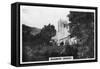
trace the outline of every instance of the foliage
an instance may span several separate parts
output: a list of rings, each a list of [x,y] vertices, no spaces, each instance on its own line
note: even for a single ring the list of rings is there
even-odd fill
[[[37,33],[37,32],[36,29],[34,29],[31,27],[24,25],[23,26],[23,48],[22,46],[23,50],[23,61],[39,61],[46,60],[50,57],[49,56],[53,55],[51,56],[55,56],[56,53],[54,49],[56,49],[56,47],[54,48],[50,47],[49,40],[50,42],[51,37],[55,35],[56,33],[55,27],[54,26],[49,24],[50,25],[46,25],[40,30],[42,31],[37,34],[35,35],[31,35],[36,33],[35,32]]]
[[[78,49],[78,53],[77,53],[79,56],[79,58],[83,58],[90,57],[92,58],[94,54],[93,55],[94,49],[94,40],[93,42],[94,38],[94,13],[90,12],[79,12],[71,11],[69,15],[68,14],[69,18],[69,20],[72,22],[68,25],[70,26],[70,31],[71,35],[69,36],[73,37],[77,37],[79,39],[77,47],[78,46],[80,46],[76,49]],[[81,55],[78,54],[81,53]]]
[[[49,25],[46,26],[46,25],[42,28],[40,33],[35,36],[33,40],[37,43],[39,44],[40,42],[40,44],[43,43],[49,44],[49,41],[52,39],[50,38],[56,34],[55,26],[54,28],[54,26],[49,24]],[[34,42],[33,41],[33,43],[34,43]]]

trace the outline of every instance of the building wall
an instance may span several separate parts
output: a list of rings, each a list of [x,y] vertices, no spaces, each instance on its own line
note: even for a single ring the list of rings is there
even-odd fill
[[[70,35],[69,30],[68,22],[65,20],[60,19],[58,22],[58,31],[57,31],[55,36],[51,38],[53,39],[57,42],[58,46],[59,46],[62,41],[65,45],[65,41],[66,42],[68,36]]]

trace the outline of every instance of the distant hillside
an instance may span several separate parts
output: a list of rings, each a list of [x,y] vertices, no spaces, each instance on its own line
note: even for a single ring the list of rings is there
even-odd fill
[[[41,29],[35,27],[31,27],[24,24],[22,26],[24,34],[25,33],[29,33],[35,36],[36,34],[40,33]]]
[[[35,36],[37,34],[41,32],[41,29],[35,28],[36,27],[32,28],[31,34]]]

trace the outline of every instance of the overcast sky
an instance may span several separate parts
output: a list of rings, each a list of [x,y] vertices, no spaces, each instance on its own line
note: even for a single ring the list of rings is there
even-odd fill
[[[26,24],[26,25],[34,27],[41,28],[45,25],[48,25],[49,23],[55,25],[56,31],[58,27],[58,22],[60,19],[67,20],[68,22],[68,18],[66,16],[68,15],[69,11],[68,9],[62,8],[49,7],[45,7],[31,6],[21,6],[21,22],[22,24]]]
[[[87,11],[91,12],[92,11],[93,13],[94,10],[81,9],[77,9],[69,8],[71,9],[65,8],[61,8],[51,7],[47,7],[33,6],[21,6],[20,10],[21,14],[21,23],[24,24],[25,24],[32,27],[42,28],[44,25],[48,25],[49,23],[54,25],[57,31],[58,27],[58,22],[60,19],[67,20],[69,23],[68,17],[66,17],[69,13],[69,11]]]

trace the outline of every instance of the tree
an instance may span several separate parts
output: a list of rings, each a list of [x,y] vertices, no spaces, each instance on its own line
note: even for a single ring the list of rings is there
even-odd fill
[[[55,34],[56,36],[56,31],[54,26],[49,24],[49,25],[46,26],[46,25],[42,28],[41,32],[41,36],[45,42],[46,41],[48,44],[51,39],[51,36],[52,38]]]
[[[91,57],[92,58],[94,54],[94,13],[90,12],[82,12],[70,11],[70,14],[68,15],[69,19],[71,22],[69,25],[70,27],[70,31],[71,35],[69,36],[73,37],[77,37],[79,39],[78,43],[81,48],[78,47],[78,49],[83,49],[81,50],[84,55],[85,56],[80,56],[85,58],[86,57]],[[88,50],[85,49],[89,48],[88,49]]]
[[[46,25],[42,28],[40,33],[35,36],[33,40],[37,43],[39,44],[40,42],[40,44],[43,43],[49,44],[49,40],[50,41],[52,36],[56,35],[56,31],[54,25],[49,25],[51,24],[47,25]]]

